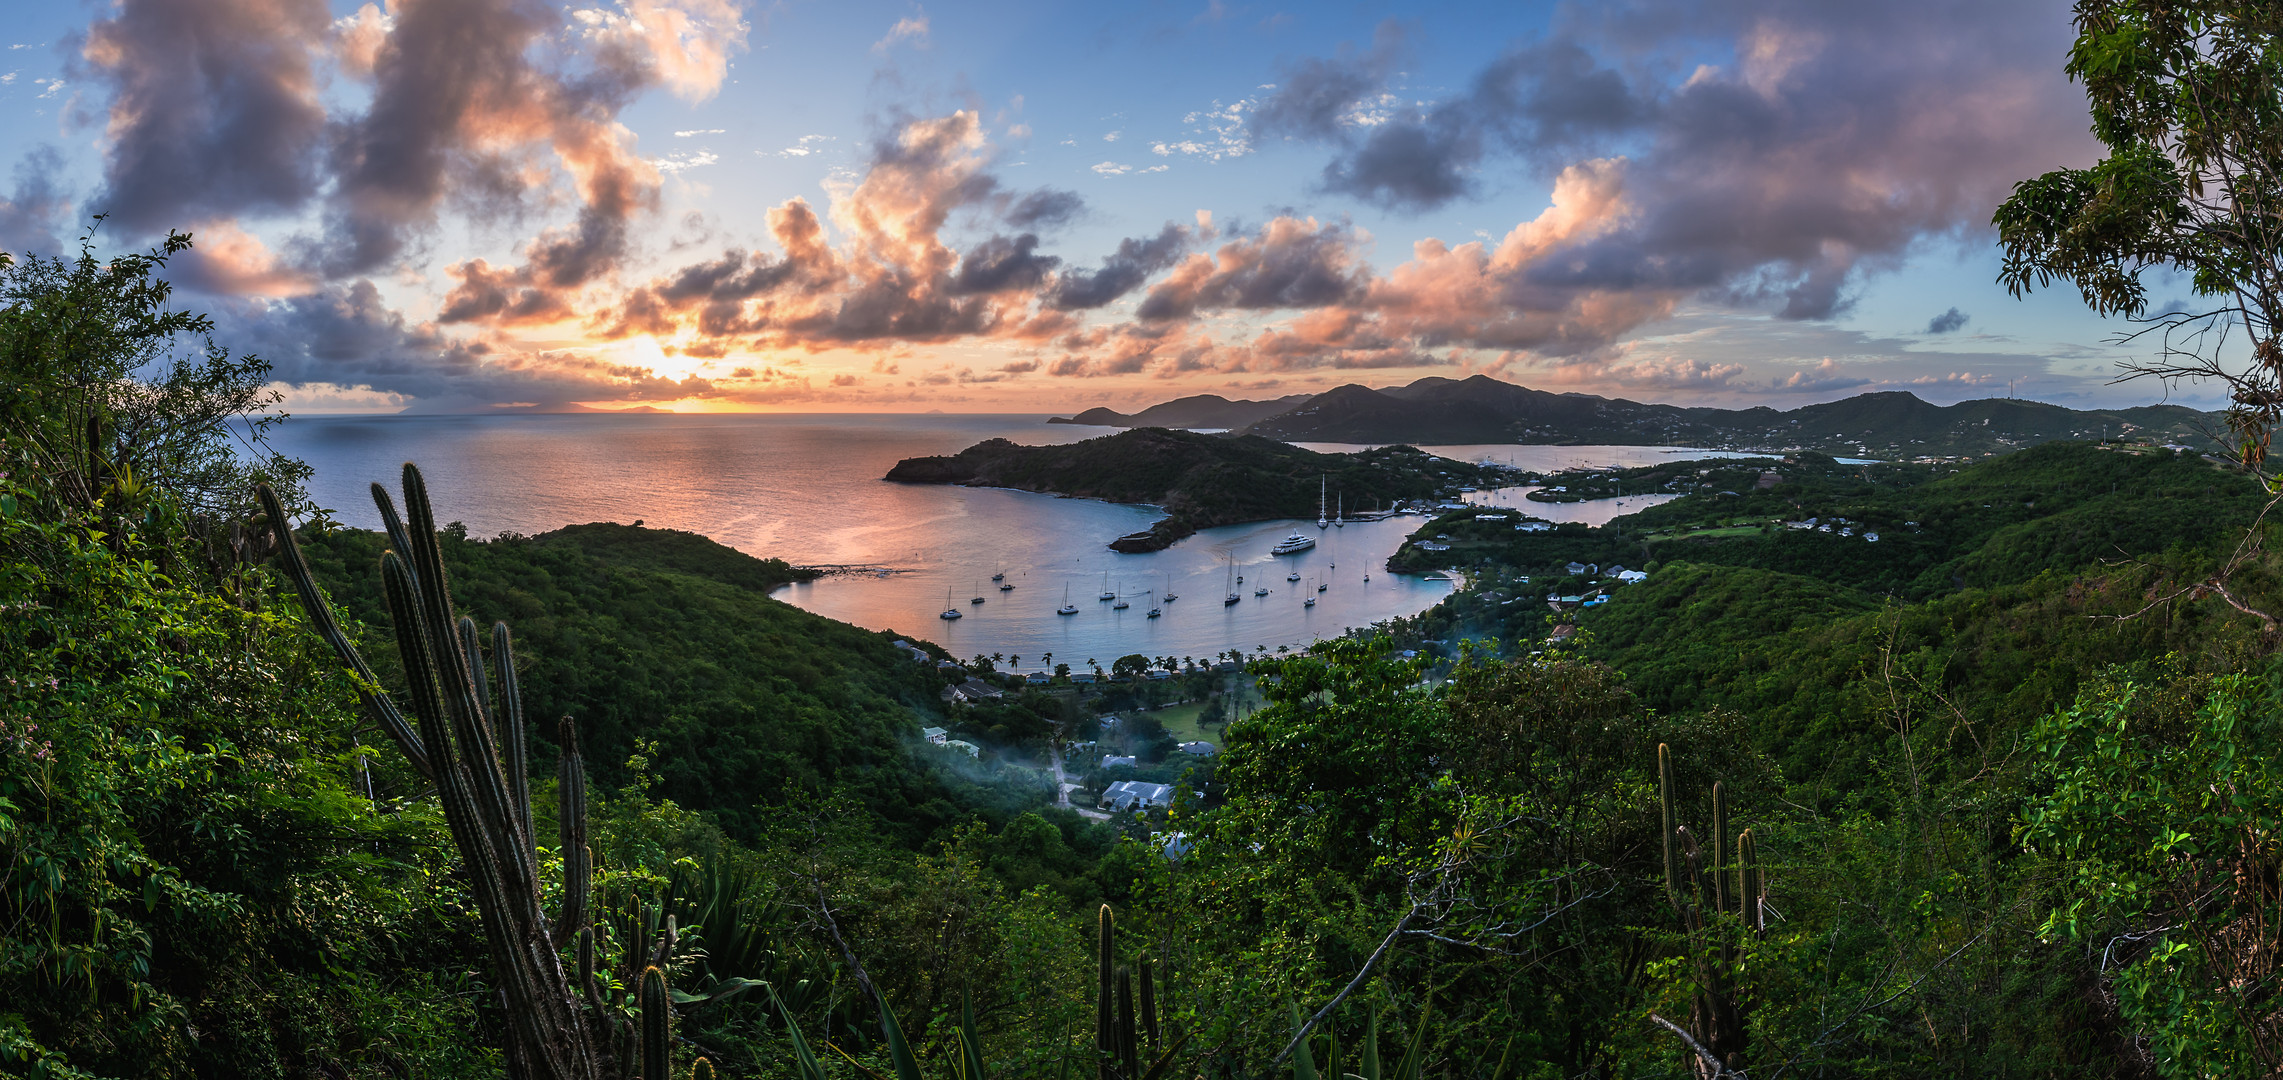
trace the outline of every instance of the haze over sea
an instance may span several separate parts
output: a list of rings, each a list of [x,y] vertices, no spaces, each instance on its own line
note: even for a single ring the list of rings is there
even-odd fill
[[[1106,429],[1046,423],[1037,415],[785,414],[612,415],[561,414],[510,416],[328,416],[292,418],[273,433],[274,446],[313,465],[312,495],[346,525],[378,528],[367,484],[392,479],[406,459],[423,466],[440,520],[464,522],[473,536],[544,532],[572,524],[606,520],[697,532],[750,554],[801,564],[880,567],[892,573],[837,574],[777,591],[778,598],[834,619],[934,640],[960,656],[1000,653],[1079,664],[1130,653],[1203,657],[1228,649],[1298,645],[1429,607],[1451,590],[1449,581],[1386,573],[1382,564],[1421,519],[1404,517],[1317,532],[1313,522],[1270,522],[1205,530],[1165,551],[1136,555],[1111,552],[1106,542],[1156,520],[1155,509],[1006,490],[892,483],[880,479],[902,457],[951,453],[994,436],[1029,444],[1067,443],[1107,434]],[[1427,447],[1452,458],[1507,461],[1529,468],[1642,464],[1705,452],[1656,447],[1499,446]],[[1537,517],[1597,522],[1649,505],[1649,498],[1555,505],[1520,502],[1520,488],[1474,496],[1524,506]],[[1295,527],[1320,538],[1315,551],[1273,558],[1268,548]],[[1106,587],[1130,595],[1132,606],[1121,612],[1095,597]],[[1146,619],[1151,594],[1177,593],[1160,619]],[[1239,604],[1223,607],[1224,581],[1243,574]],[[1314,609],[1302,603],[1317,581],[1327,585]],[[1373,506],[1372,492],[1347,492],[1352,506]],[[1079,615],[1056,616],[1066,589]],[[1015,590],[1001,593],[989,579],[1002,571]],[[948,606],[964,613],[957,621],[937,617]],[[1307,443],[1327,452],[1357,447]]]

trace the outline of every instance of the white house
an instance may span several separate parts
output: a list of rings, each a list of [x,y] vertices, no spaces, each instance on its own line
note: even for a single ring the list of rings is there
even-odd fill
[[[1111,755],[1103,755],[1099,767],[1103,769],[1122,766],[1127,767],[1134,767],[1138,765],[1138,759],[1133,756]]]
[[[1120,812],[1170,807],[1174,792],[1170,785],[1137,781],[1120,781],[1106,786],[1098,801],[1098,806]]]
[[[1634,583],[1645,581],[1648,575],[1645,571],[1632,570],[1620,571],[1616,576],[1621,583]]]
[[[1198,741],[1179,743],[1178,748],[1181,752],[1202,757],[1208,757],[1217,755],[1217,747],[1208,742]]]
[[[930,743],[937,746],[947,745],[948,733],[946,729],[941,727],[923,727],[922,732],[923,737]]]

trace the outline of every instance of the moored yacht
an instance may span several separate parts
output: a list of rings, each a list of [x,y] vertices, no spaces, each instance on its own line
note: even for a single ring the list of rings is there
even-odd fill
[[[1080,610],[1069,601],[1069,587],[1066,582],[1065,596],[1063,605],[1057,609],[1057,614],[1065,616],[1074,615]]]
[[[963,617],[963,612],[951,605],[951,598],[950,591],[947,587],[947,608],[939,614],[939,618],[946,620],[955,620]]]
[[[1271,554],[1276,555],[1292,554],[1312,548],[1316,545],[1316,538],[1297,532],[1290,534],[1281,542],[1272,547]]]

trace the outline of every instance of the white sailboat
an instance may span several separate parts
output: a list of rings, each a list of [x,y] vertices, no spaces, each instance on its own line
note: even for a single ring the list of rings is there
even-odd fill
[[[1304,603],[1304,608],[1311,608],[1315,606],[1317,602],[1317,597],[1312,594],[1305,596]],[[1323,591],[1322,586],[1318,586],[1317,592]]]
[[[1112,610],[1124,610],[1130,608],[1130,603],[1122,596],[1122,582],[1120,588],[1120,594],[1117,595],[1115,601],[1112,605]]]
[[[1064,602],[1056,614],[1066,616],[1075,614],[1080,610],[1069,601],[1069,586],[1066,581]]]
[[[1098,596],[1098,601],[1110,601],[1116,599],[1116,594],[1109,589],[1108,583],[1107,572],[1105,571],[1103,579],[1103,590]]]
[[[1233,568],[1233,557],[1225,557],[1227,572],[1224,578],[1232,578],[1226,586],[1226,594],[1223,606],[1233,605],[1240,602],[1240,596],[1234,591]]]
[[[1169,587],[1163,594],[1162,601],[1165,603],[1171,603],[1178,599],[1178,595],[1171,591]],[[1166,581],[1169,586],[1169,574]]]
[[[939,614],[939,618],[947,621],[962,618],[964,613],[952,605],[951,591],[947,585],[946,598],[947,608]]]
[[[1154,619],[1162,616],[1162,610],[1154,601],[1146,613],[1147,618]]]
[[[1328,477],[1320,476],[1319,514],[1317,524],[1320,530],[1328,527],[1329,523],[1326,513],[1325,497],[1328,489]]]
[[[1336,514],[1333,520],[1334,527],[1339,528],[1344,528],[1344,494],[1339,497]]]

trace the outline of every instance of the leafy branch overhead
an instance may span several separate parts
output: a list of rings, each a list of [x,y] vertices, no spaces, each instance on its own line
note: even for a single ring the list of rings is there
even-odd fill
[[[2262,468],[2283,409],[2283,346],[2275,340],[2283,319],[2283,134],[2283,30],[2271,4],[2238,0],[2081,0],[2076,9],[2077,38],[2065,70],[2084,87],[2105,157],[2087,169],[2061,168],[2021,183],[1994,215],[2004,259],[1999,279],[2017,295],[2065,281],[2076,286],[2091,309],[2148,323],[2128,340],[2156,332],[2159,358],[2127,365],[2127,377],[2219,380],[2231,393],[2236,452],[2246,466]],[[2152,269],[2186,274],[2198,300],[2165,303],[2152,312],[2144,275]]]

